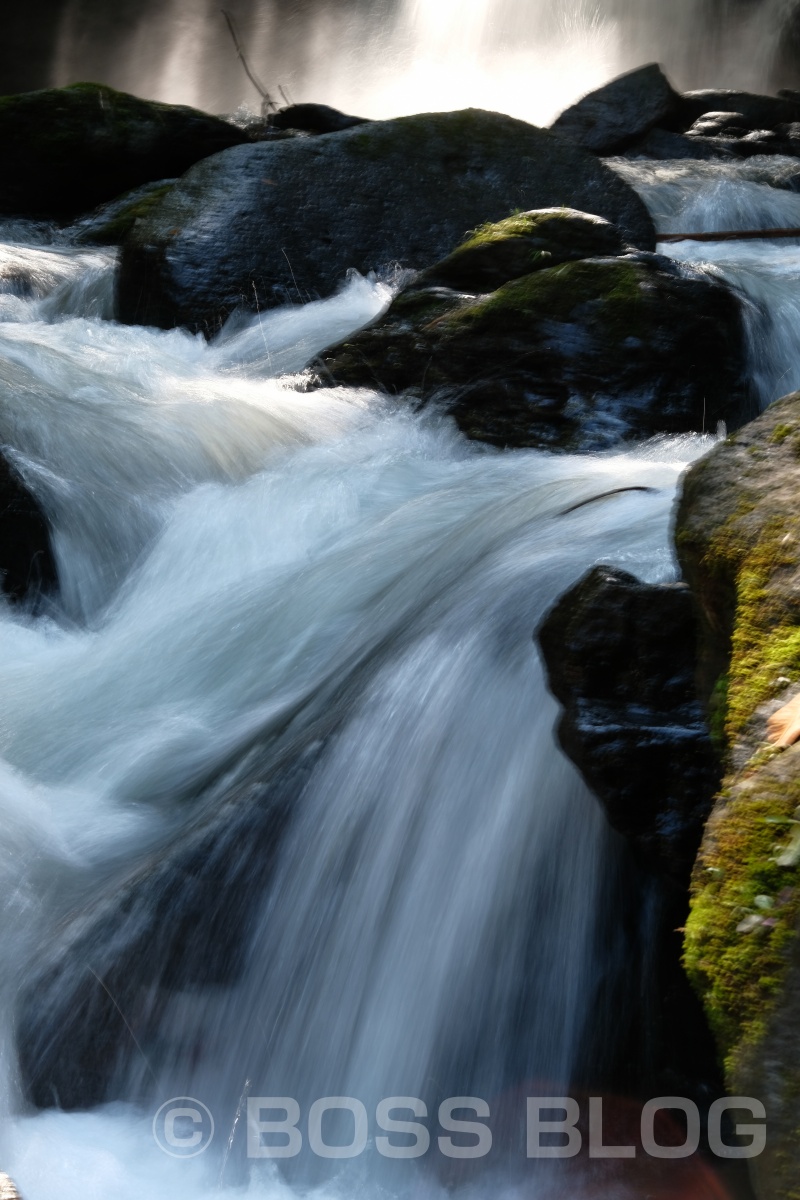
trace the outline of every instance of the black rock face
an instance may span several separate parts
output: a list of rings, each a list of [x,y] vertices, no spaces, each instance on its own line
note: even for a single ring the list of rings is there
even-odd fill
[[[248,140],[245,133],[227,122],[194,109],[151,102],[97,84],[89,83],[0,97],[0,213],[62,217],[83,212],[144,183],[180,175],[200,159]]]
[[[14,602],[34,600],[39,595],[55,590],[57,579],[48,526],[42,510],[17,473],[4,457],[0,454],[0,588]]]
[[[632,842],[643,857],[658,873],[686,886],[722,773],[696,691],[697,626],[693,598],[685,585],[651,586],[613,568],[596,567],[558,602],[537,632],[552,690],[565,709],[558,731],[560,743],[603,805],[612,826]]]
[[[658,64],[653,63],[625,74],[586,96],[561,114],[551,127],[553,133],[597,154],[608,154],[624,149],[655,126],[663,124],[678,108],[679,98]]]
[[[367,123],[367,119],[346,114],[325,104],[304,103],[288,106],[279,110],[268,119],[270,127],[281,130],[294,129],[319,134],[335,132]]]
[[[372,122],[320,137],[294,138],[238,147],[192,167],[160,204],[135,225],[122,251],[118,294],[120,318],[127,322],[211,330],[232,310],[242,305],[261,308],[332,293],[351,267],[365,273],[394,265],[420,270],[447,255],[477,224],[507,218],[512,212],[565,205],[606,218],[619,227],[626,241],[642,249],[655,248],[652,220],[635,192],[591,155],[542,130],[503,115],[469,110]]]

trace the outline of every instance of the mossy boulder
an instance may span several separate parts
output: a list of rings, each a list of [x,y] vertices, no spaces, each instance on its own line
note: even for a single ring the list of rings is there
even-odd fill
[[[549,208],[514,214],[501,222],[487,223],[475,230],[449,256],[421,273],[414,286],[441,286],[475,293],[492,291],[513,279],[566,262],[601,256],[616,256],[624,253],[625,245],[618,228],[602,218],[568,208]]]
[[[174,185],[175,179],[152,181],[108,202],[74,224],[74,241],[80,245],[120,245],[136,222],[146,216],[149,211],[162,200]]]
[[[123,248],[119,285],[119,309],[122,320],[168,327],[181,324],[212,331],[231,310],[243,304],[260,308],[332,293],[351,267],[365,273],[398,265],[419,271],[447,255],[477,224],[505,219],[516,211],[566,205],[601,216],[618,226],[625,240],[639,248],[654,249],[654,228],[645,207],[632,189],[596,158],[540,129],[501,114],[470,110],[372,122],[317,137],[272,141],[238,147],[193,166],[155,209],[135,225]]]
[[[417,403],[435,403],[451,413],[468,436],[500,446],[529,446],[584,451],[659,432],[714,429],[718,420],[738,421],[742,414],[743,337],[738,300],[723,284],[652,254],[577,261],[530,273],[484,295],[469,296],[446,289],[412,287],[398,296],[382,320],[321,357],[320,377],[323,382],[378,387]]]
[[[232,124],[189,107],[155,103],[95,83],[82,83],[67,87],[0,97],[0,160],[4,164],[0,186],[0,213],[62,217],[83,212],[146,182],[178,176],[202,158],[246,141],[246,134]]]
[[[677,517],[676,539],[683,570],[698,600],[703,620],[701,680],[729,769],[708,825],[694,874],[692,906],[685,939],[685,962],[714,1028],[732,1091],[761,1099],[769,1112],[767,1152],[751,1163],[758,1194],[766,1200],[800,1196],[800,837],[800,746],[780,751],[766,741],[766,717],[800,689],[800,393],[779,401],[721,445],[688,472]]]

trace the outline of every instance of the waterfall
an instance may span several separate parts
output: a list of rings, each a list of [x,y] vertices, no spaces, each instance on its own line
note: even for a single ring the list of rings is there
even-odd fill
[[[368,5],[359,0],[311,0],[301,7],[284,0],[231,0],[230,7],[251,62],[276,98],[323,102],[373,118],[472,106],[503,112],[546,125],[570,102],[616,74],[654,58],[662,62],[678,87],[732,87],[764,90],[796,82],[792,67],[781,60],[782,32],[796,8],[794,0],[651,0],[406,0],[384,0]],[[65,0],[46,79],[60,85],[87,77],[155,98],[230,113],[243,103],[255,108],[260,100],[242,72],[217,4],[207,0],[120,0],[111,14],[102,0]]]

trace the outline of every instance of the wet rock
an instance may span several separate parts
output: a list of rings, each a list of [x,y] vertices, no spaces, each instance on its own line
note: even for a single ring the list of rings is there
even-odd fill
[[[677,110],[679,98],[658,64],[649,64],[621,76],[583,98],[560,115],[551,127],[553,133],[597,154],[607,154],[624,149],[655,126],[663,124]]]
[[[25,601],[33,604],[38,597],[57,588],[57,578],[47,522],[39,505],[24,483],[19,473],[7,459],[0,454],[0,587],[8,599],[15,603]]]
[[[444,288],[412,286],[400,294],[380,321],[322,356],[319,375],[324,382],[383,388],[415,404],[432,403],[452,414],[467,436],[501,446],[532,446],[583,452],[656,432],[713,429],[719,420],[742,421],[743,336],[738,301],[723,284],[654,254],[625,257],[583,260],[537,271],[507,283],[487,295],[472,296]]]
[[[198,160],[245,141],[246,134],[225,121],[190,108],[147,101],[99,84],[83,83],[67,87],[0,97],[0,160],[4,165],[0,187],[0,212],[26,215],[67,216],[85,211],[144,183],[180,175]]]
[[[318,138],[301,138],[237,147],[193,167],[159,205],[135,225],[123,249],[119,283],[120,315],[127,322],[214,329],[225,315],[242,304],[263,307],[331,293],[351,267],[365,273],[395,264],[420,270],[443,257],[479,222],[501,220],[514,211],[565,204],[602,216],[618,225],[626,241],[643,248],[654,247],[653,223],[635,192],[592,156],[546,132],[503,115],[469,110],[373,122]]]
[[[272,128],[280,130],[295,129],[320,134],[335,132],[367,123],[367,119],[349,115],[329,106],[322,104],[305,103],[292,105],[279,110],[270,116],[269,123]]]
[[[741,116],[749,129],[771,129],[780,124],[800,119],[800,106],[793,101],[785,98],[728,90],[708,89],[688,92],[679,97],[678,103],[667,118],[658,123],[682,133],[707,114],[731,113]]]
[[[476,294],[492,291],[515,278],[565,262],[600,256],[617,256],[623,254],[626,248],[618,228],[602,218],[565,208],[551,208],[517,214],[498,223],[489,223],[478,229],[442,261],[421,272],[413,284],[415,290],[424,287],[444,287]]]
[[[752,132],[752,127],[741,113],[717,112],[708,112],[696,121],[686,133],[690,136],[712,137],[719,136],[740,137]]]
[[[565,709],[558,728],[559,741],[600,800],[613,827],[630,840],[653,869],[679,883],[687,883],[721,773],[695,682],[697,622],[692,596],[685,586],[651,586],[620,570],[597,566],[560,600],[537,631],[552,690]]]
[[[703,612],[701,676],[717,738],[727,757],[727,772],[706,830],[693,878],[692,907],[685,934],[686,965],[713,1027],[731,1092],[761,1098],[768,1111],[769,1131],[766,1151],[750,1164],[758,1195],[765,1200],[784,1198],[800,1188],[800,1147],[796,1133],[800,1119],[800,841],[800,746],[781,750],[766,741],[769,714],[800,690],[800,393],[774,403],[762,416],[733,435],[688,471],[677,516],[676,542],[683,569]]]

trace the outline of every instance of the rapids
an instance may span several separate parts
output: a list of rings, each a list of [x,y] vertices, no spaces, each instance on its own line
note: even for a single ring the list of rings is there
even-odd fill
[[[613,1029],[627,952],[613,905],[620,849],[588,790],[554,743],[555,705],[547,692],[532,632],[553,601],[595,562],[613,563],[654,582],[674,578],[670,515],[682,470],[712,445],[717,434],[657,439],[619,452],[572,458],[533,451],[502,452],[466,441],[449,421],[360,390],[302,391],[302,368],[318,351],[374,318],[390,300],[392,283],[353,276],[331,300],[233,319],[215,340],[118,325],[112,321],[114,252],[77,249],[32,227],[0,229],[0,439],[50,516],[63,591],[42,615],[0,607],[1,963],[0,1085],[3,1116],[0,1159],[28,1200],[200,1199],[221,1191],[280,1200],[306,1191],[260,1161],[246,1175],[240,1156],[226,1154],[242,1093],[298,1097],[354,1096],[371,1108],[383,1096],[501,1095],[537,1078],[565,1092]],[[135,863],[190,827],[211,783],[258,744],[276,747],[313,729],[323,710],[331,727],[297,800],[271,880],[248,904],[246,969],[240,983],[169,996],[157,1064],[132,1040],[119,1104],[84,1113],[30,1112],[21,1099],[11,1030],[15,995],[41,948],[58,940],[65,911],[119,885]],[[800,225],[800,196],[764,181],[773,168],[785,182],[784,162],[737,165],[614,163],[641,191],[662,229]],[[723,273],[746,296],[756,404],[800,384],[799,249],[686,243],[668,249]],[[220,1134],[208,1153],[182,1162],[164,1155],[152,1139],[153,1115],[163,1100],[190,1095],[212,1108]],[[340,1173],[310,1181],[319,1197],[437,1194],[445,1184],[423,1167],[406,1188],[372,1150]],[[475,1193],[520,1187],[499,1154]],[[571,511],[579,502],[621,486],[649,487]],[[592,1181],[571,1181],[571,1195],[594,1194]]]

